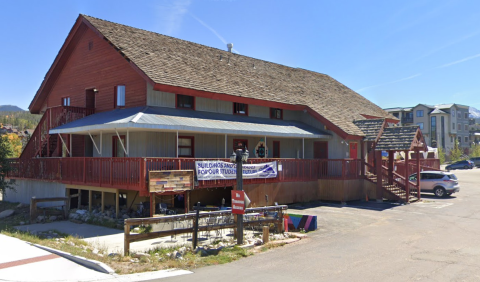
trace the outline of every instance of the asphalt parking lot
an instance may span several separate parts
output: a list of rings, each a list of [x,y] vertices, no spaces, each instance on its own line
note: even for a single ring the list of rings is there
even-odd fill
[[[458,281],[480,281],[480,169],[460,170],[453,171],[459,179],[461,191],[447,198],[437,198],[430,194],[422,194],[422,201],[408,205],[388,204],[378,204],[374,202],[352,202],[345,206],[334,204],[322,204],[289,211],[293,213],[318,215],[318,231],[309,233],[309,239],[229,264],[198,269],[195,274],[163,280],[167,281],[184,281],[193,279],[200,281],[224,281],[227,276],[229,281],[245,281],[249,279],[264,281]]]

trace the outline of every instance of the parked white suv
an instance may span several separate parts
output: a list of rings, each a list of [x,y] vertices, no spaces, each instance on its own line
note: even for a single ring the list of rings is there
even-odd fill
[[[451,195],[452,193],[459,192],[460,188],[457,177],[453,173],[441,171],[424,171],[420,173],[420,184],[421,192],[427,192],[434,193],[438,197],[442,197]],[[409,176],[409,180],[413,182],[417,180],[417,174],[413,174]]]

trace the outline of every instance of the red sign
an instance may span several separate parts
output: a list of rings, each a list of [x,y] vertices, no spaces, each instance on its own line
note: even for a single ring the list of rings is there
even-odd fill
[[[232,208],[232,213],[237,214],[244,214],[245,206],[245,195],[244,191],[231,190]]]

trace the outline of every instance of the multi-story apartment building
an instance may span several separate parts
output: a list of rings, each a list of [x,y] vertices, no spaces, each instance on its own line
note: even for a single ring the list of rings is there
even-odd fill
[[[395,107],[397,108],[392,108],[384,109],[395,117],[399,119],[400,121],[397,125],[404,126],[413,125],[413,114],[412,107]]]
[[[413,124],[419,125],[419,126],[429,147],[442,147],[448,153],[454,146],[457,139],[461,148],[470,148],[469,127],[469,107],[464,105],[456,104],[451,104],[445,104],[433,105],[419,104],[415,107],[401,108],[389,108],[385,110],[401,120],[402,125]],[[412,119],[403,118],[412,116]]]

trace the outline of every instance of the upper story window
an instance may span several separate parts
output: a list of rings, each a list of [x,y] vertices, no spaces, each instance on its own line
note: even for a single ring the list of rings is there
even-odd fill
[[[115,107],[125,107],[125,85],[117,85],[115,88]]]
[[[235,114],[244,115],[248,115],[248,104],[238,103],[233,103],[233,113]]]
[[[467,119],[469,118],[469,114],[467,113],[468,112],[464,113],[464,118]]]
[[[458,142],[461,143],[462,141],[461,136],[458,136]]]
[[[416,117],[423,117],[424,115],[424,111],[422,110],[417,110],[416,113]]]
[[[464,130],[467,131],[469,130],[468,126],[466,123],[464,126]]]
[[[462,129],[461,125],[462,124],[458,123],[458,128],[457,126],[458,131],[461,131]]]
[[[452,129],[455,130],[455,123],[452,123]]]
[[[194,104],[195,101],[194,96],[190,96],[177,94],[176,97],[177,101],[176,106],[177,108],[194,109],[195,109]]]
[[[63,97],[62,100],[62,106],[70,106],[70,97]]]
[[[457,118],[461,119],[461,113],[459,110],[457,113]]]
[[[192,136],[179,136],[178,139],[178,156],[181,157],[194,157],[194,137]]]
[[[469,142],[469,138],[470,137],[466,136],[464,138],[465,143],[468,143]]]
[[[392,113],[392,114],[394,117],[399,118],[399,113]]]
[[[283,119],[283,110],[281,109],[275,108],[271,108],[270,111],[270,117],[273,119]]]
[[[424,128],[424,124],[422,121],[421,123],[417,123],[418,127],[419,125],[420,130],[423,130]]]

